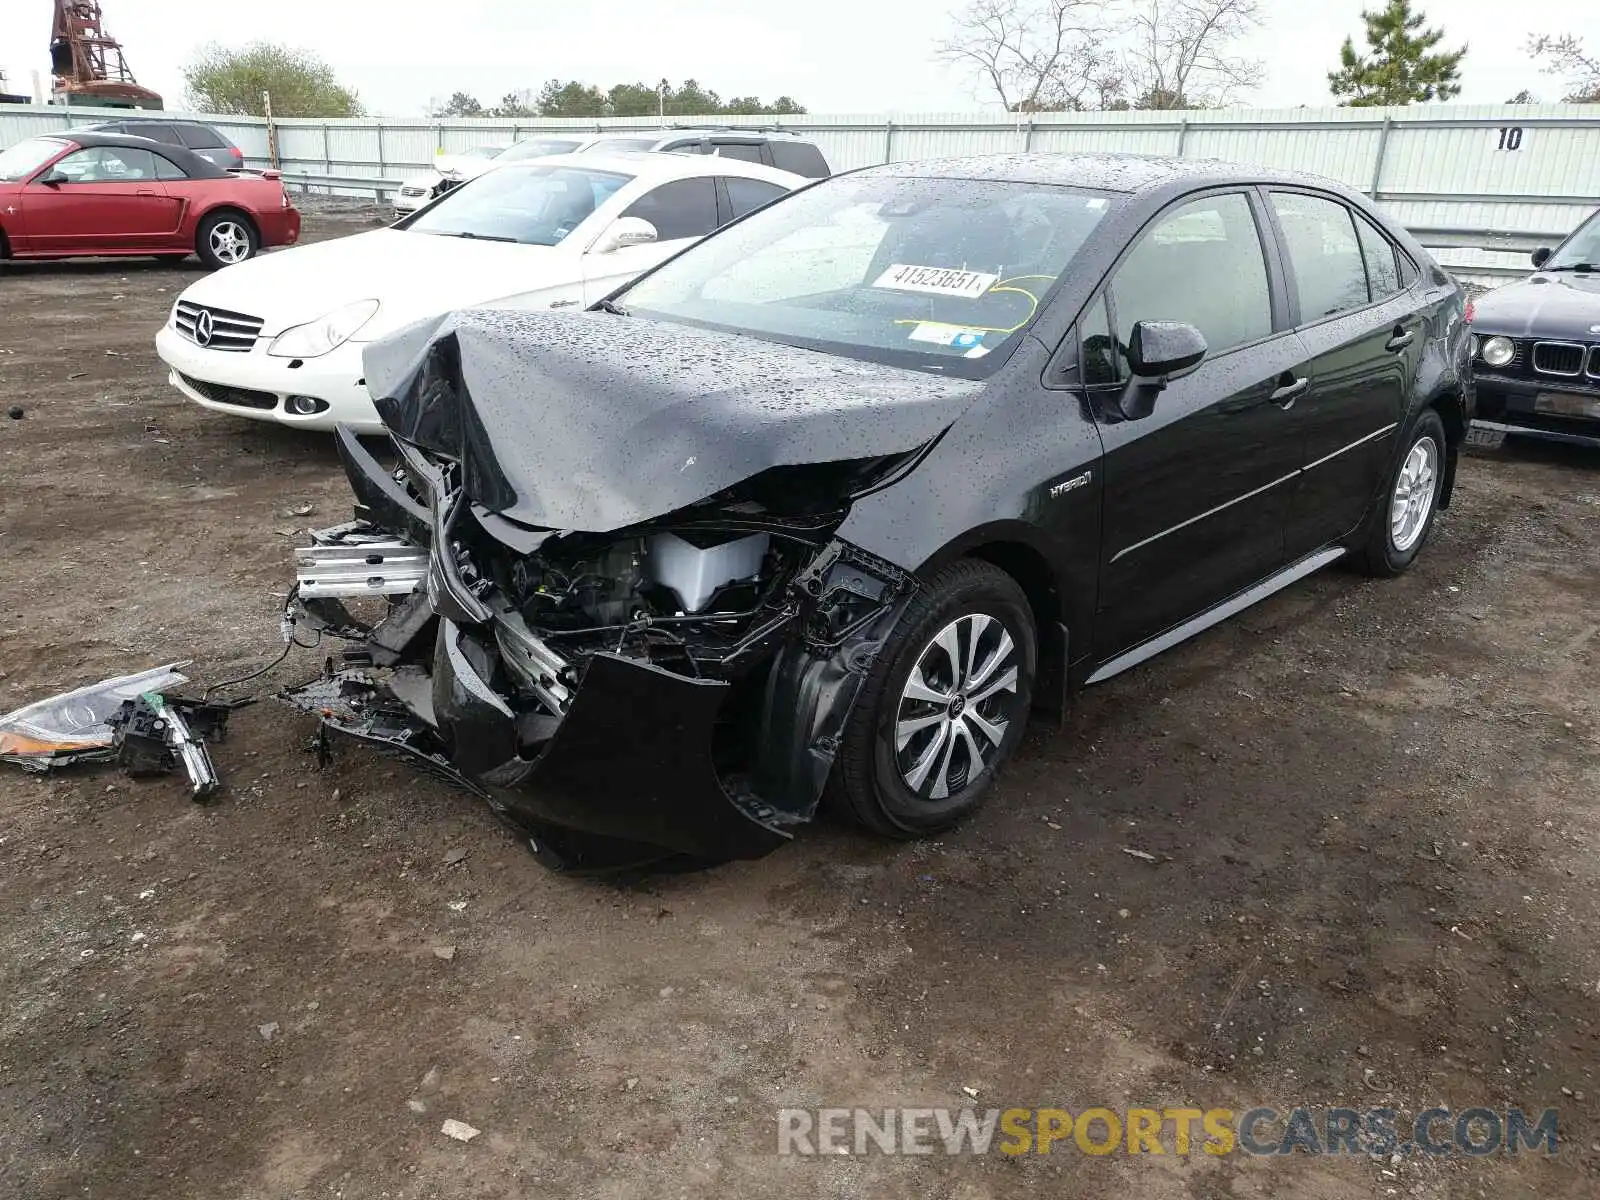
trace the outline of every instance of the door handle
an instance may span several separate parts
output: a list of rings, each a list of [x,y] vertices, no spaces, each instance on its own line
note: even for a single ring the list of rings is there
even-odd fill
[[[1269,395],[1269,401],[1286,409],[1292,406],[1297,398],[1309,389],[1309,377],[1300,377],[1295,379],[1290,383],[1277,388]]]
[[[1394,335],[1386,344],[1386,350],[1397,353],[1409,347],[1415,340],[1416,335],[1414,331],[1402,331],[1397,329]]]
[[[153,190],[145,189],[137,189],[135,195],[143,197],[155,197],[161,194]]]

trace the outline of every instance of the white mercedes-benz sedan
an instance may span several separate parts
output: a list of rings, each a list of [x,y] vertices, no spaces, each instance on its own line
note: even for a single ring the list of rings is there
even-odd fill
[[[343,422],[362,432],[382,431],[363,376],[363,345],[410,323],[451,310],[488,304],[559,309],[589,306],[714,230],[812,181],[801,176],[729,158],[637,152],[569,155],[508,165],[469,181],[392,227],[267,255],[208,275],[183,292],[155,341],[173,386],[198,405],[234,415],[327,431]]]

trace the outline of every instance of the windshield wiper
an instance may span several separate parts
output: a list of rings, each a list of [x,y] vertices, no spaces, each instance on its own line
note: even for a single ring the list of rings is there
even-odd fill
[[[443,235],[457,238],[471,240],[482,240],[496,242],[516,244],[518,239],[512,237],[478,234],[468,231],[462,231]]]
[[[626,317],[630,315],[629,311],[625,308],[611,300],[606,299],[598,302],[594,307],[598,310],[613,315]]]
[[[1600,269],[1597,265],[1589,262],[1579,262],[1579,263],[1556,266],[1546,266],[1542,269],[1547,272],[1554,272],[1569,271],[1581,273],[1589,273]]]

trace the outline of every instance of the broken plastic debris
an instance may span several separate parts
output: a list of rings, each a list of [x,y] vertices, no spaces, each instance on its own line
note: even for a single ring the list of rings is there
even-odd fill
[[[469,1142],[480,1134],[480,1130],[465,1123],[454,1119],[448,1119],[443,1122],[441,1132],[447,1136],[462,1142]]]
[[[0,760],[16,763],[27,770],[40,772],[77,762],[107,761],[113,757],[113,730],[107,723],[125,702],[147,692],[158,692],[188,681],[176,668],[189,665],[184,661],[126,676],[112,678],[30,704],[0,718]]]

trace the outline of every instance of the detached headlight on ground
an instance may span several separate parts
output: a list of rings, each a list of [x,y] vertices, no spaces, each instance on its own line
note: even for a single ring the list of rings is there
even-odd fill
[[[268,355],[289,358],[315,358],[330,352],[350,339],[377,313],[381,303],[376,299],[368,299],[355,302],[335,310],[314,321],[284,331],[269,346]]]
[[[1509,364],[1515,357],[1515,344],[1511,339],[1501,336],[1494,336],[1483,341],[1480,352],[1482,360],[1491,367],[1500,368]]]

